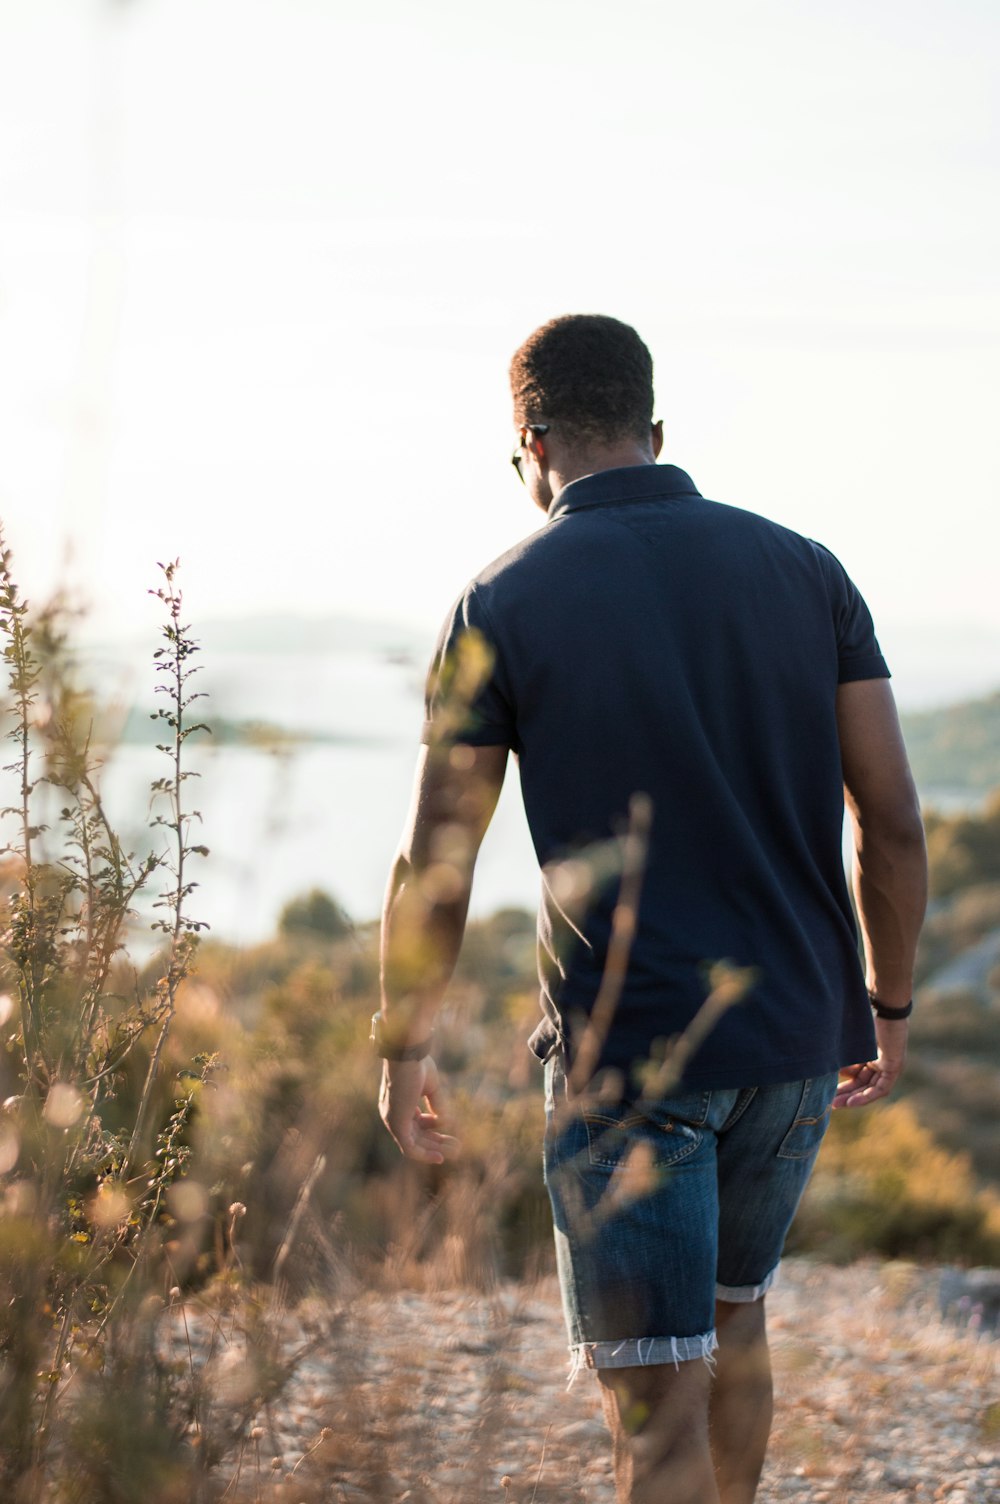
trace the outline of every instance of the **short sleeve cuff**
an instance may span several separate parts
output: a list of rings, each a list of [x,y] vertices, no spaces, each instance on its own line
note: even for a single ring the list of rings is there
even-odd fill
[[[847,659],[840,661],[838,679],[839,684],[864,680],[892,677],[890,671],[881,653],[863,657]]]
[[[511,746],[511,740],[508,732],[500,728],[481,725],[471,729],[443,733],[434,721],[424,721],[420,738],[422,744],[429,745],[440,739],[445,739],[450,744],[474,746]]]

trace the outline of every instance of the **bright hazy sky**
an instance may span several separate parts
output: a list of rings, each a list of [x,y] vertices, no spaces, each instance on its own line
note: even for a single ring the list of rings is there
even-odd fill
[[[150,623],[154,561],[179,554],[194,618],[256,611],[359,612],[435,626],[470,574],[540,522],[514,477],[506,367],[512,350],[536,324],[565,311],[606,311],[635,324],[652,349],[667,452],[709,496],[758,510],[832,546],[869,598],[888,653],[910,664],[937,652],[940,672],[1000,683],[997,97],[999,10],[994,0],[757,0],[617,0],[419,0],[350,7],[335,0],[0,0],[0,507],[27,594],[44,594],[67,555],[105,627]]]

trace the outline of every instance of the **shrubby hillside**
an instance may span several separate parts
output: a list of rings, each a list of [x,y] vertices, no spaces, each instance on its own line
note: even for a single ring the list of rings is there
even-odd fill
[[[984,794],[1000,786],[1000,691],[989,696],[935,710],[903,713],[902,720],[907,746],[918,787],[932,795],[937,790]]]
[[[374,1107],[378,1072],[367,1045],[368,1021],[376,1003],[377,957],[374,925],[343,933],[339,908],[314,896],[288,906],[280,935],[265,945],[239,952],[209,942],[203,945],[173,1047],[179,1054],[217,1049],[227,1057],[227,1074],[205,1104],[195,1147],[204,1178],[247,1206],[243,1251],[262,1272],[273,1260],[302,1182],[314,1173],[311,1205],[319,1227],[334,1228],[337,1249],[304,1239],[299,1259],[342,1257],[345,1247],[373,1267],[386,1249],[411,1269],[450,1246],[465,1275],[495,1267],[514,1275],[550,1260],[548,1214],[538,1163],[542,1124],[540,1071],[524,1045],[537,1014],[533,916],[513,909],[471,924],[439,1031],[439,1059],[450,1081],[464,1153],[459,1164],[429,1171],[403,1162],[380,1124]],[[866,1252],[941,1260],[1000,1263],[1000,1168],[995,1141],[995,1100],[1000,1081],[1000,996],[993,984],[982,1001],[948,1001],[924,990],[914,1022],[912,1061],[900,1099],[868,1111],[837,1114],[792,1247],[847,1259]],[[1000,889],[983,883],[936,908],[921,968],[930,973],[987,929],[1000,909]]]
[[[996,1130],[996,1105],[1000,1097],[1000,794],[992,794],[980,815],[961,814],[948,817],[929,811],[926,817],[931,884],[931,900],[918,960],[918,1005],[913,1018],[911,1063],[904,1080],[904,1091],[918,1116],[943,1146],[968,1154],[976,1173],[995,1184],[1000,1183],[1000,1138]]]

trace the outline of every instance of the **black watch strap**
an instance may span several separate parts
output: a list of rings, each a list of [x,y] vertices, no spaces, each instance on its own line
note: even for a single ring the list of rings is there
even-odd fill
[[[423,1041],[417,1044],[403,1044],[387,1035],[385,1028],[385,1022],[382,1012],[378,1011],[372,1016],[370,1039],[376,1055],[383,1059],[393,1062],[420,1061],[430,1054],[433,1037],[433,1032]]]
[[[890,1021],[901,1021],[907,1019],[913,1011],[913,998],[903,1007],[893,1007],[885,1004],[873,994],[869,993],[869,1001],[876,1017]]]

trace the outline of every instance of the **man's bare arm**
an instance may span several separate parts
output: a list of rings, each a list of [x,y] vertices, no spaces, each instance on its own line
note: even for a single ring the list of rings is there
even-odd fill
[[[479,748],[457,745],[449,749],[423,747],[419,758],[410,813],[389,878],[382,920],[382,1009],[384,1032],[395,1044],[415,1046],[428,1038],[456,962],[463,937],[476,857],[502,788],[507,758],[507,747],[493,746]],[[385,1062],[380,1103],[382,1119],[405,1155],[437,1163],[456,1148],[455,1140],[439,1131],[443,1108],[439,1073],[431,1056],[417,1062]]]
[[[838,691],[837,711],[846,801],[854,836],[853,886],[861,928],[868,990],[889,1007],[904,1007],[912,997],[915,954],[927,898],[926,850],[919,804],[906,756],[893,696],[887,680],[877,679],[843,684]],[[908,1022],[875,1019],[878,1058],[844,1069],[835,1106],[861,1106],[888,1094],[898,1078],[905,1058]]]

